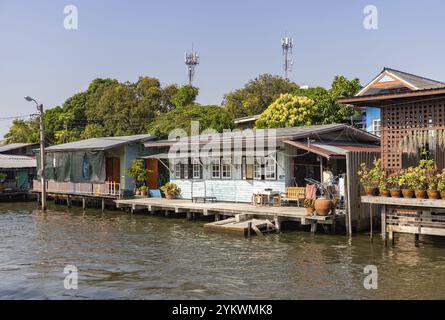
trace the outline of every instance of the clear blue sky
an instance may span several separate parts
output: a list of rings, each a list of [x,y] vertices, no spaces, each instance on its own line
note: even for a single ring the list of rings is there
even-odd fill
[[[35,113],[34,106],[23,99],[23,95],[31,95],[49,107],[62,104],[67,97],[86,88],[89,82],[97,77],[111,77],[123,81],[134,81],[141,75],[158,77],[164,83],[186,83],[183,54],[193,43],[201,56],[201,63],[197,69],[195,85],[200,88],[199,102],[205,104],[220,104],[224,94],[243,85],[250,79],[262,73],[282,74],[280,39],[285,32],[294,38],[294,69],[290,79],[300,84],[329,86],[334,76],[338,74],[359,78],[364,85],[385,66],[396,68],[439,80],[445,80],[445,65],[444,60],[445,0],[410,1],[406,0],[351,0],[323,1],[277,0],[273,1],[233,0],[216,1],[208,0],[119,1],[113,0],[78,1],[72,0],[42,0],[38,1],[0,0],[0,118]],[[79,30],[68,31],[63,28],[63,7],[69,4],[75,4],[79,11]],[[379,10],[379,29],[374,32],[363,28],[363,8],[369,4],[376,5]],[[6,132],[11,120],[0,120],[0,137]]]

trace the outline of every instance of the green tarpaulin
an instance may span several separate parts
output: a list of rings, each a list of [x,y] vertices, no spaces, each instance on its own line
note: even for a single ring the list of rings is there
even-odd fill
[[[61,152],[47,153],[46,155],[45,178],[61,182],[67,182],[80,183],[85,182],[102,183],[106,180],[105,163],[105,156],[103,151],[80,151],[76,152]],[[37,165],[38,173],[40,173],[40,157],[37,155]]]

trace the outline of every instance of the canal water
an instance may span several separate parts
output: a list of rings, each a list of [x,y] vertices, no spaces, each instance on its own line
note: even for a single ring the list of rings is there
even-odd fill
[[[202,226],[203,222],[189,222],[182,219],[157,217],[141,214],[130,215],[119,211],[101,213],[91,209],[84,214],[81,210],[52,206],[45,215],[38,211],[35,203],[18,203],[14,204],[0,204],[0,298],[7,299],[255,299],[413,299],[445,298],[445,240],[435,238],[423,238],[416,247],[412,236],[399,236],[395,247],[385,247],[378,238],[371,244],[366,235],[356,236],[351,240],[342,235],[311,234],[303,231],[290,231],[262,238],[254,237],[250,240],[238,236],[204,232]],[[78,270],[78,290],[64,289],[64,267],[73,264]],[[378,290],[365,290],[366,275],[363,269],[368,265],[375,265],[378,273]]]

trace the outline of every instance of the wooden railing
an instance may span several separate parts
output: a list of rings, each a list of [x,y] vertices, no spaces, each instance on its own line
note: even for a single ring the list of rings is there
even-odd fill
[[[120,197],[121,193],[120,184],[115,182],[95,183],[83,183],[61,182],[51,180],[46,182],[46,188],[47,192],[61,193],[68,194],[90,195],[105,196],[115,196]],[[33,191],[41,191],[41,180],[33,180]]]

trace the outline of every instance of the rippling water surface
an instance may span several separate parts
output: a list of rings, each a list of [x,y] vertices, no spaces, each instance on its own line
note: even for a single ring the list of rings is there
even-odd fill
[[[231,299],[400,299],[445,298],[445,239],[426,238],[416,247],[412,236],[404,235],[398,238],[396,247],[386,246],[378,239],[372,245],[366,235],[356,236],[350,241],[346,236],[316,235],[300,231],[290,231],[261,238],[255,237],[250,240],[233,235],[203,232],[202,222],[188,222],[182,219],[156,217],[140,214],[130,215],[118,211],[105,213],[89,210],[84,214],[76,208],[67,212],[64,206],[54,207],[44,214],[36,210],[35,202],[11,204],[0,204],[0,298],[12,299]],[[367,265],[377,265],[379,275],[378,290],[366,290],[363,285],[364,277],[363,268]],[[75,265],[79,271],[78,290],[64,290],[65,265]]]

